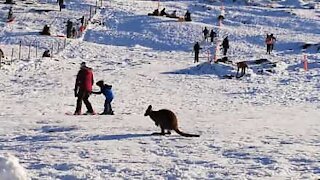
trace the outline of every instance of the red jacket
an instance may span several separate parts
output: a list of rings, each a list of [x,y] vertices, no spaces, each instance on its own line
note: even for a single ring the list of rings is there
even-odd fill
[[[77,89],[79,88],[86,91],[91,92],[92,92],[92,86],[94,82],[93,77],[92,69],[87,67],[82,67],[79,71],[77,75],[77,77],[75,85],[75,89]]]

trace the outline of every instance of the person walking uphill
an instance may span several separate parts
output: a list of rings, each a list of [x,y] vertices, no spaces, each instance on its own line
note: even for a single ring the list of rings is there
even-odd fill
[[[114,115],[114,113],[111,106],[111,103],[114,97],[113,93],[111,89],[112,89],[112,85],[104,84],[104,81],[102,80],[99,81],[95,84],[100,87],[100,91],[98,92],[91,92],[94,94],[102,94],[105,96],[104,111],[99,115]]]
[[[193,48],[195,54],[194,63],[199,62],[199,53],[200,49],[202,49],[199,44],[197,41]]]
[[[88,67],[87,67],[85,62],[82,62],[81,65],[79,72],[78,72],[75,84],[75,86],[74,93],[76,98],[77,96],[77,102],[76,109],[74,115],[79,115],[81,114],[82,100],[86,106],[87,110],[87,113],[84,114],[95,114],[95,112],[94,112],[91,104],[88,99],[90,95],[92,92],[92,87],[94,80],[93,81],[93,76],[92,69]]]

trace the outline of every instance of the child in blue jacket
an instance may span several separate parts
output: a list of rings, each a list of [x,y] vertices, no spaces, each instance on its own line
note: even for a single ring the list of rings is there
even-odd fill
[[[112,85],[104,84],[104,81],[102,80],[99,81],[95,84],[100,87],[100,91],[98,92],[91,92],[94,94],[103,94],[105,96],[104,111],[100,114],[103,115],[114,115],[114,113],[111,106],[111,103],[114,97],[113,93],[111,89],[112,89]]]

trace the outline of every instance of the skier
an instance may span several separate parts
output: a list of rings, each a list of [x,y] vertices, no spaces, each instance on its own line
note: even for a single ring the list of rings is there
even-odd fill
[[[208,35],[209,31],[206,26],[203,31],[204,39],[205,40],[207,40]]]
[[[100,91],[98,92],[91,92],[94,94],[102,94],[105,96],[104,111],[99,115],[114,115],[114,113],[111,106],[111,103],[114,97],[113,93],[111,89],[112,89],[112,85],[104,84],[104,81],[102,80],[99,81],[95,84],[100,87]]]
[[[223,41],[221,46],[222,46],[223,50],[223,54],[225,57],[229,48],[229,43],[228,36],[226,36]]]
[[[88,99],[89,97],[92,92],[92,87],[94,80],[93,81],[93,76],[92,69],[88,67],[87,67],[85,62],[82,62],[81,65],[79,72],[78,72],[75,84],[74,94],[77,99],[77,104],[76,109],[74,113],[74,115],[80,115],[81,113],[82,100],[85,104],[87,109],[87,113],[84,114],[95,114],[95,112],[94,112],[91,104]]]
[[[193,48],[193,49],[195,53],[194,63],[199,62],[199,53],[200,49],[202,49],[197,41],[196,43]]]

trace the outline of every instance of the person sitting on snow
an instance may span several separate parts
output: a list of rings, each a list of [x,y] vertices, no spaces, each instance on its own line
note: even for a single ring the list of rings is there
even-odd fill
[[[148,16],[159,16],[159,11],[160,10],[156,9],[152,12],[154,13],[148,13]]]
[[[111,106],[111,103],[114,97],[113,93],[111,89],[112,89],[112,85],[104,84],[104,81],[102,80],[99,81],[95,84],[100,87],[100,91],[98,92],[91,92],[94,94],[102,94],[105,96],[104,111],[99,115],[114,115],[114,113]]]
[[[166,16],[169,15],[165,12],[165,8],[163,8],[160,13],[160,16]]]
[[[191,21],[191,14],[187,9],[187,12],[186,12],[184,17],[185,21]]]
[[[50,27],[47,25],[46,24],[43,28],[42,32],[39,33],[42,35],[49,35],[50,36],[51,35],[50,31]]]
[[[51,57],[50,50],[45,50],[42,57]]]

